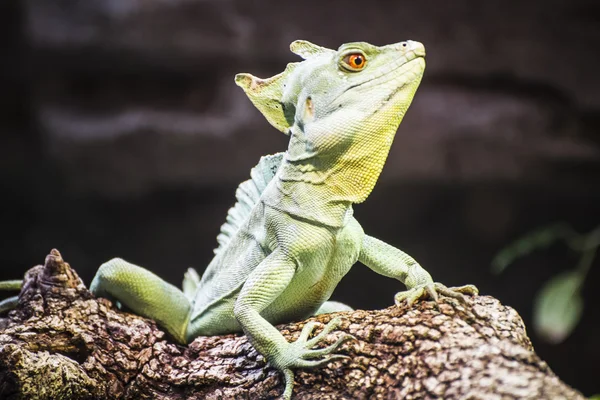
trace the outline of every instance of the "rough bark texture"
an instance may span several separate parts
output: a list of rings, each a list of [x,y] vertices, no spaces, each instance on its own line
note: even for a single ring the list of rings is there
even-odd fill
[[[265,361],[241,335],[199,337],[187,347],[176,345],[152,321],[118,310],[107,300],[93,298],[77,275],[62,258],[58,251],[53,250],[43,266],[34,267],[26,275],[18,308],[0,321],[0,399],[116,399],[225,399],[238,398],[261,399],[278,397],[283,390],[280,373],[266,365]],[[325,368],[296,372],[295,399],[434,399],[583,399],[581,395],[560,381],[534,352],[521,319],[516,311],[487,296],[476,296],[466,306],[449,299],[441,299],[437,309],[432,301],[422,301],[412,307],[391,307],[384,310],[341,313],[343,324],[340,330],[354,335],[357,339],[344,345],[341,351],[351,357],[347,360],[334,362]],[[288,340],[295,340],[306,321],[278,327]],[[325,315],[310,319],[325,323],[332,317]],[[333,332],[328,339],[332,344],[341,332]]]

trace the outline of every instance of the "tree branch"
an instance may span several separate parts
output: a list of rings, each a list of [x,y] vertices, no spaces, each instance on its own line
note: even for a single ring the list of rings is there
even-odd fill
[[[190,399],[275,398],[282,394],[282,377],[259,355],[242,335],[199,337],[187,347],[175,344],[150,320],[117,310],[107,299],[94,299],[77,275],[62,258],[58,251],[52,250],[44,265],[35,267],[27,272],[17,308],[0,321],[0,397],[4,399]],[[359,311],[337,314],[344,320],[341,329],[329,335],[328,342],[333,343],[342,331],[354,335],[358,340],[346,343],[339,351],[351,357],[347,360],[331,362],[326,368],[296,371],[295,399],[431,399],[435,398],[456,399],[584,399],[581,395],[560,381],[534,352],[522,321],[516,311],[487,296],[476,296],[466,306],[446,298],[440,300],[438,307],[432,301],[422,301],[411,307],[393,307],[378,311]],[[278,327],[287,340],[295,340],[307,320]],[[308,319],[326,324],[331,318],[330,314]]]

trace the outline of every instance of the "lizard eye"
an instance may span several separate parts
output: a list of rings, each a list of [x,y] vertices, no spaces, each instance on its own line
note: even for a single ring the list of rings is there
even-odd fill
[[[352,53],[347,55],[342,59],[344,67],[352,71],[359,71],[363,69],[366,65],[366,57],[361,53]]]

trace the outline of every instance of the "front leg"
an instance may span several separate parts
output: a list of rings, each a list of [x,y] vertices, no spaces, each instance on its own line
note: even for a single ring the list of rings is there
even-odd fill
[[[448,288],[440,283],[434,282],[430,274],[419,265],[412,257],[400,250],[380,240],[365,234],[362,244],[359,260],[374,271],[382,275],[400,280],[407,286],[408,290],[396,294],[395,301],[398,305],[405,301],[410,305],[420,298],[427,294],[431,298],[436,301],[439,294],[459,299],[464,302],[463,294],[469,294],[473,295],[478,293],[477,288],[472,285],[468,285],[452,288]]]
[[[308,338],[316,327],[315,323],[307,323],[296,342],[289,343],[274,326],[260,314],[281,295],[291,282],[296,271],[296,264],[292,259],[284,255],[279,251],[275,251],[262,261],[250,275],[241,290],[235,304],[234,311],[235,316],[242,327],[250,342],[269,362],[273,366],[283,373],[285,380],[285,389],[282,397],[287,400],[291,398],[294,381],[293,369],[318,367],[346,356],[331,354],[345,341],[353,337],[349,335],[344,335],[334,344],[322,349],[311,349],[324,339],[326,335],[337,327],[340,323],[340,319],[334,319],[327,324],[321,333],[309,340]]]

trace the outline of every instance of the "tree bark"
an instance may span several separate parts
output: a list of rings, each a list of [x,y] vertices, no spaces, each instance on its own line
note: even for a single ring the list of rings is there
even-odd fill
[[[57,250],[52,250],[43,266],[36,266],[27,272],[17,308],[0,321],[0,399],[253,399],[276,398],[282,394],[282,378],[248,342],[245,336],[237,334],[198,338],[186,347],[176,344],[150,320],[118,310],[107,300],[94,298]],[[332,362],[325,368],[295,371],[294,399],[584,399],[579,393],[560,381],[534,352],[522,321],[516,311],[487,296],[474,296],[465,305],[444,297],[437,303],[422,300],[413,306],[394,306],[384,310],[337,313],[343,320],[341,328],[329,335],[328,342],[332,344],[343,331],[357,338],[343,345],[340,352],[349,356],[347,360]],[[295,340],[306,322],[312,320],[326,324],[333,316],[323,315],[305,321],[277,326],[288,341]]]

